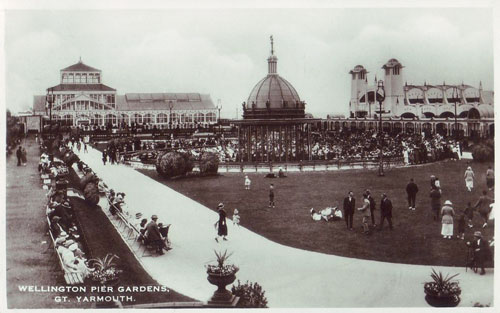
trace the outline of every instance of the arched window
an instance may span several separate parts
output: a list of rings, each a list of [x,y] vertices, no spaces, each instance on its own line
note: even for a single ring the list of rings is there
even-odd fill
[[[121,114],[118,121],[120,125],[121,124],[124,122],[125,124],[129,124],[129,116],[126,114]]]
[[[166,114],[162,113],[161,113],[157,115],[156,122],[159,124],[166,124],[168,121],[168,116]]]
[[[63,116],[61,120],[61,124],[65,126],[72,126],[73,124],[73,116],[71,115],[66,115],[64,116]]]
[[[132,123],[136,123],[141,124],[143,119],[142,120],[142,115],[137,113],[135,113],[131,118],[130,122]]]
[[[206,114],[206,121],[209,122],[214,122],[218,121],[216,119],[216,114],[212,112],[210,112]]]
[[[105,125],[112,124],[112,125],[116,125],[117,123],[117,119],[115,115],[111,114],[107,114],[105,117]]]
[[[193,115],[191,114],[186,114],[185,121],[185,123],[192,123],[193,121]]]
[[[181,115],[180,113],[180,122],[181,124],[185,123],[186,118],[186,114],[182,113]]]
[[[174,124],[179,123],[179,115],[176,113],[172,113],[171,116],[171,122]]]
[[[205,117],[203,113],[198,113],[200,112],[196,113],[195,113],[194,117],[194,121],[198,123],[203,123],[204,121],[204,117]]]
[[[143,123],[146,124],[150,124],[154,123],[154,119],[153,115],[148,113],[149,114],[145,114],[143,119]]]
[[[98,114],[94,114],[91,118],[91,124],[96,125],[102,125],[103,123],[103,119],[102,115]]]

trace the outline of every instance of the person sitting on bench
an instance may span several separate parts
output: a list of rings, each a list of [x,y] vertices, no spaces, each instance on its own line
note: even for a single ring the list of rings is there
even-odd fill
[[[158,219],[157,215],[153,215],[150,222],[149,223],[146,227],[146,240],[153,245],[156,246],[157,253],[160,255],[163,255],[163,248],[165,248],[165,244],[163,240],[163,237],[156,222]]]

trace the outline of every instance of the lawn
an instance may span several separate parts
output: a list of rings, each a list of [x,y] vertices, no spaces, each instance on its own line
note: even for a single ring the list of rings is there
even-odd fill
[[[153,178],[200,203],[214,210],[219,202],[223,202],[230,218],[235,208],[239,210],[241,218],[241,225],[275,242],[298,248],[330,254],[389,262],[431,265],[464,266],[467,250],[464,241],[459,239],[445,240],[440,236],[441,222],[434,221],[430,206],[430,175],[436,175],[440,180],[442,188],[442,204],[446,199],[453,202],[456,213],[463,212],[468,201],[474,204],[485,187],[485,175],[488,164],[470,163],[476,174],[475,187],[471,194],[466,191],[463,175],[468,161],[446,161],[437,163],[386,170],[386,177],[378,177],[375,170],[349,170],[325,172],[289,173],[287,178],[266,179],[262,173],[249,174],[252,184],[251,190],[244,190],[244,173],[228,173],[213,177],[189,177],[173,180],[162,179],[154,170],[139,170],[144,174]],[[362,231],[361,214],[354,213],[354,231],[347,231],[345,221],[323,222],[314,222],[308,213],[311,208],[320,209],[330,206],[342,206],[343,199],[350,189],[355,193],[356,207],[360,207],[362,202],[362,193],[367,187],[377,201],[376,224],[380,219],[379,205],[381,192],[386,192],[393,203],[393,214],[394,230],[390,231],[387,226],[381,231],[373,231],[371,236],[365,236]],[[414,178],[420,190],[417,196],[417,211],[410,211],[407,204],[405,187],[410,178]],[[483,230],[480,216],[476,213],[474,219],[474,228],[466,230],[465,241],[473,239],[473,231],[481,230],[486,239],[492,239],[494,232],[492,223]],[[270,183],[275,184],[275,196],[276,208],[272,209],[268,208],[268,192]],[[493,198],[493,191],[488,193]],[[457,226],[455,221],[455,235]]]

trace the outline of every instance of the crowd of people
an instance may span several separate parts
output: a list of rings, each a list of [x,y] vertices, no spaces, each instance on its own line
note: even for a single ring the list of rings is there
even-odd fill
[[[85,252],[86,250],[82,236],[69,199],[66,192],[67,182],[61,180],[56,176],[54,180],[55,182],[51,187],[47,195],[48,200],[46,208],[46,214],[49,225],[49,230],[54,241],[54,247],[59,256],[65,271],[73,273],[79,273],[83,280],[88,276],[91,270],[88,266],[88,260]],[[42,154],[40,160],[40,164],[47,164],[51,162],[46,154]],[[48,168],[43,165],[41,171],[43,174],[43,169]]]

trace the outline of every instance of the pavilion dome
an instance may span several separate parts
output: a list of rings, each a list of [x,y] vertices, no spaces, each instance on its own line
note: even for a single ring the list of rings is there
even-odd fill
[[[277,62],[278,58],[274,54],[273,42],[271,37],[271,54],[268,59],[268,74],[255,85],[251,91],[246,103],[244,103],[244,118],[304,118],[304,113],[305,103],[300,98],[296,90],[290,82],[278,75],[277,70]]]
[[[301,101],[297,92],[293,86],[286,80],[277,74],[269,74],[258,82],[252,90],[248,98],[247,105],[248,103],[248,108],[263,109],[269,108],[273,109],[290,108],[295,108]]]

